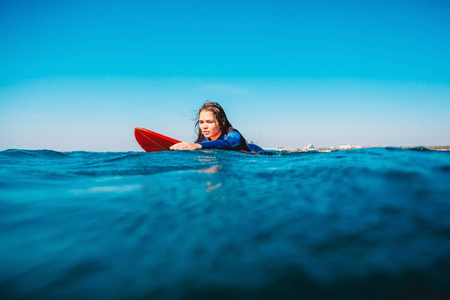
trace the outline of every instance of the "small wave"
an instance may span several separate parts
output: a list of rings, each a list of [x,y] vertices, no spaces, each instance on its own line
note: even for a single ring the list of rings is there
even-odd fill
[[[426,152],[430,151],[434,151],[424,147],[413,147],[415,148],[411,148],[407,150],[414,151],[420,151],[424,152],[422,151],[428,151]]]
[[[9,149],[0,152],[0,155],[4,157],[15,158],[64,158],[68,157],[68,155],[64,153],[52,150],[46,150],[48,149],[40,150],[34,150],[14,149]]]
[[[450,173],[450,165],[442,165],[444,166],[440,166],[439,169],[444,172],[449,173]]]
[[[135,184],[135,185],[113,186],[102,186],[94,187],[86,189],[78,189],[70,190],[69,192],[76,195],[91,194],[113,193],[122,193],[131,192],[142,189],[142,185],[140,184]]]
[[[104,161],[107,162],[116,162],[130,160],[134,160],[134,159],[142,157],[143,153],[144,155],[145,153],[132,152],[128,152],[126,153],[119,153],[115,154],[118,156],[110,158],[109,158]]]

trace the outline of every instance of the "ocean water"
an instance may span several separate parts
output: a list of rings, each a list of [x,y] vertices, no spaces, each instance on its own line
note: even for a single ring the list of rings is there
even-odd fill
[[[148,153],[141,152],[113,153],[10,150],[0,152],[0,299],[442,299],[450,297],[450,152],[405,150],[394,148],[375,148],[326,153],[278,153],[266,156],[216,150]]]

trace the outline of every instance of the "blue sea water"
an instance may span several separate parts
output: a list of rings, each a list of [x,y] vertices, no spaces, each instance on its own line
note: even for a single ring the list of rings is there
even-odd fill
[[[450,295],[450,152],[405,150],[394,148],[375,148],[324,153],[278,153],[266,156],[216,150],[202,151],[104,153],[9,150],[0,152],[0,299],[445,299]]]

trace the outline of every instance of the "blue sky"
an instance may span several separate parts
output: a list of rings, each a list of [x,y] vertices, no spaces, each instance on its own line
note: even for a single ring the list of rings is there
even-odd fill
[[[133,127],[140,126],[183,140],[192,141],[195,112],[207,100],[221,102],[230,120],[246,137],[264,147],[301,147],[312,142],[315,146],[336,146],[342,143],[372,146],[450,145],[450,137],[450,4],[446,1],[213,1],[23,1],[3,0],[0,4],[0,148],[106,151],[140,150],[133,137]]]

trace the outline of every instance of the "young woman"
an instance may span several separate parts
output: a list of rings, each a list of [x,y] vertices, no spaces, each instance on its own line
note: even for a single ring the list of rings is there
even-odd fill
[[[230,124],[222,107],[217,103],[211,102],[207,102],[199,109],[198,120],[196,124],[196,128],[198,131],[198,136],[195,143],[183,142],[178,143],[170,147],[171,150],[186,150],[209,149],[218,149],[242,151],[260,152],[264,152],[264,150],[258,146],[253,144],[248,144],[244,137]]]

